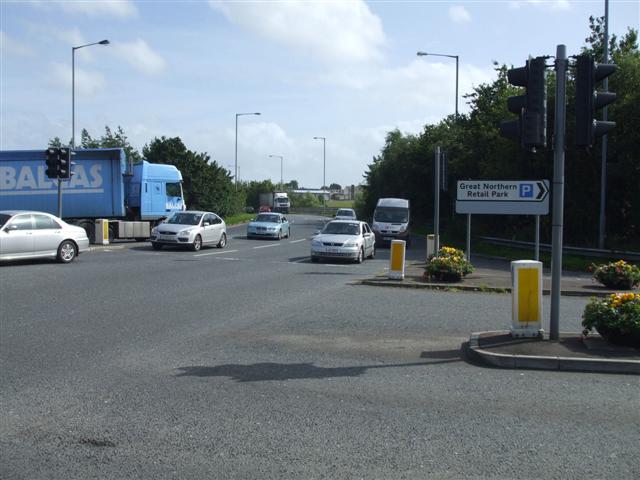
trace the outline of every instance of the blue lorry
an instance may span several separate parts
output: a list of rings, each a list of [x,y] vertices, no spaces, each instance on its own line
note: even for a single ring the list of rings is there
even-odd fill
[[[109,240],[116,238],[135,238],[139,240],[148,238],[152,227],[171,212],[185,210],[182,186],[182,175],[174,165],[154,164],[144,161],[133,164],[127,159],[123,148],[107,149],[78,149],[74,151],[71,180],[62,180],[62,216],[66,222],[84,227],[90,240],[94,238],[94,227],[96,219],[109,219]],[[0,151],[0,210],[35,210],[57,214],[57,180],[48,178],[46,174],[46,155],[44,150]]]

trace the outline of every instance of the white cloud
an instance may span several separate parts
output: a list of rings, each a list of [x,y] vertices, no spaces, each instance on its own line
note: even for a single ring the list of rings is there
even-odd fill
[[[138,13],[137,7],[131,2],[127,0],[82,0],[76,1],[54,2],[66,12],[82,14],[93,17],[105,17],[128,18],[136,17]]]
[[[0,50],[3,56],[5,55],[24,56],[34,56],[35,52],[29,47],[15,40],[9,36],[3,31],[0,31]]]
[[[166,67],[166,62],[160,55],[151,49],[145,41],[141,39],[137,39],[136,41],[127,43],[123,42],[113,42],[110,47],[116,56],[130,64],[135,68],[145,74],[150,75],[160,74]]]
[[[75,90],[76,94],[87,96],[93,95],[97,92],[105,88],[106,84],[104,77],[101,73],[86,70],[75,67]],[[72,70],[70,64],[54,63],[52,66],[52,71],[49,78],[53,85],[58,87],[67,89],[71,92],[72,76]]]
[[[571,10],[572,6],[570,0],[514,0],[509,3],[510,8],[517,9],[527,6],[531,6],[542,9],[550,11],[566,11]]]
[[[467,9],[464,6],[459,5],[455,6],[451,6],[449,9],[449,16],[454,23],[467,23],[471,22],[471,15]]]
[[[211,7],[222,12],[229,21],[257,34],[297,50],[302,51],[307,55],[332,63],[365,62],[382,59],[382,50],[386,43],[381,20],[369,10],[368,6],[361,0],[342,2],[236,2],[222,0],[218,1],[210,0]]]

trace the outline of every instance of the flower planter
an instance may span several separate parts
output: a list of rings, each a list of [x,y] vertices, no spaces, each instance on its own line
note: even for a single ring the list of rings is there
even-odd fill
[[[595,327],[597,332],[605,339],[609,342],[618,345],[628,346],[636,348],[640,348],[640,334],[625,334],[616,329],[612,329],[604,325],[599,325]]]

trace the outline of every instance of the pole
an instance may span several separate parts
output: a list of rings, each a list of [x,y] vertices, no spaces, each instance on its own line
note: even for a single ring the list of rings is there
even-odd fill
[[[455,55],[456,63],[456,90],[455,111],[455,115],[456,121],[458,118],[458,89],[459,69],[459,56]]]
[[[235,189],[237,192],[238,182],[237,180],[238,176],[237,153],[238,145],[238,114],[235,114],[235,163],[234,161],[235,167],[234,180],[235,185]]]
[[[439,201],[440,179],[440,161],[441,151],[438,145],[435,150],[434,165],[434,237],[434,253],[436,257],[438,256],[439,246]]]
[[[326,138],[323,137],[323,191],[326,185]],[[323,216],[326,216],[326,197],[324,191],[323,194]]]
[[[471,262],[471,214],[467,214],[467,221],[466,242],[466,258],[468,262]]]
[[[606,186],[608,138],[607,134],[604,134],[602,141],[601,168],[601,181],[599,227],[598,248],[603,249],[605,244],[606,216]],[[603,64],[608,63],[608,21],[609,1],[605,0],[605,8],[603,58]],[[603,106],[603,120],[607,122],[608,116],[608,106]],[[608,77],[606,77],[603,83],[604,91],[608,92]]]
[[[280,156],[281,164],[281,179],[280,186],[282,192],[284,190],[283,181],[283,156]]]
[[[552,282],[550,328],[550,340],[559,340],[559,318],[560,296],[562,273],[563,218],[564,180],[565,139],[566,93],[566,84],[568,64],[565,45],[557,45],[555,66],[556,76],[555,126],[554,139],[554,163],[553,196],[552,239]]]
[[[535,219],[535,261],[539,261],[539,250],[540,242],[539,244],[540,236],[540,216],[536,214]]]

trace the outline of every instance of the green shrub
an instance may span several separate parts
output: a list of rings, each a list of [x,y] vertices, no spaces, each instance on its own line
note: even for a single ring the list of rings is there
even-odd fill
[[[593,329],[610,342],[633,346],[640,349],[640,294],[628,293],[615,293],[604,299],[592,298],[585,308],[582,324],[584,328],[583,334],[586,336]]]
[[[473,267],[471,263],[466,260],[462,251],[451,247],[444,246],[438,251],[438,255],[431,258],[427,263],[425,270],[425,275],[434,280],[441,281],[460,281],[462,277],[467,275],[473,271]]]
[[[620,260],[615,262],[599,265],[592,264],[590,269],[592,270],[594,279],[608,288],[619,289],[630,289],[636,286],[640,283],[640,269],[638,266],[629,264],[623,260]]]

